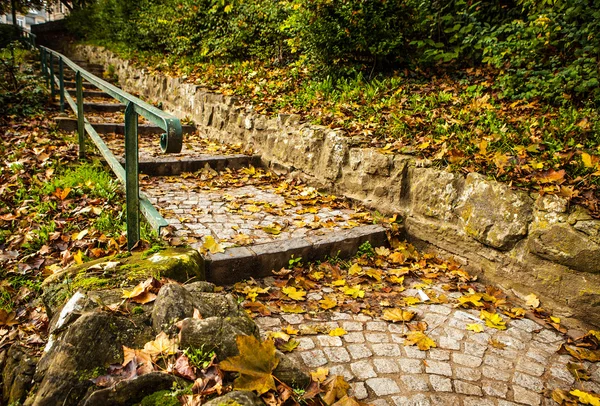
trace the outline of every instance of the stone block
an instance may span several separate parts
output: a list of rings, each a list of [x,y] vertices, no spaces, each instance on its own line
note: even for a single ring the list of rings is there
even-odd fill
[[[207,254],[206,258],[206,272],[207,280],[216,284],[230,284],[253,277],[258,265],[258,261],[255,253],[251,250],[245,247],[228,248],[224,253],[211,254]]]
[[[453,211],[459,194],[464,183],[464,177],[451,173],[429,168],[409,168],[408,173],[408,183],[409,187],[408,194],[412,210],[417,213],[424,216],[436,218],[442,220],[451,220],[455,215]]]
[[[539,230],[533,233],[528,242],[529,249],[535,254],[541,257],[579,271],[586,272],[596,273],[600,272],[600,246],[589,239],[587,235],[574,229],[566,224],[557,224],[546,230]]]
[[[524,192],[512,190],[506,185],[486,180],[482,175],[471,173],[466,178],[464,189],[458,200],[456,213],[461,221],[463,230],[470,236],[484,244],[502,250],[507,250],[513,247],[515,243],[526,236],[529,224],[532,220],[533,200]]]

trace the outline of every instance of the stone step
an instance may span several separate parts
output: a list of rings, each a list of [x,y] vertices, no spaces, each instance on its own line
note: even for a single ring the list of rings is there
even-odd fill
[[[76,87],[76,82],[71,80],[65,80],[64,82],[65,88],[69,89],[70,90],[74,90]],[[85,81],[81,84],[83,85],[83,89],[88,90],[93,90],[98,88],[94,85],[88,82]]]
[[[107,134],[112,133],[122,135],[124,134],[124,123],[92,123],[92,125],[99,134]],[[77,130],[77,121],[75,118],[61,117],[56,117],[55,120],[59,128],[64,131],[73,132]],[[140,135],[163,134],[164,130],[156,126],[148,124],[140,124],[138,127],[138,134]],[[189,134],[195,132],[195,127],[191,125],[182,125],[183,134]]]
[[[152,176],[176,176],[181,174],[195,172],[204,169],[208,166],[212,169],[220,172],[226,169],[238,169],[252,165],[260,165],[260,156],[236,155],[201,155],[193,157],[186,156],[184,157],[172,155],[182,155],[180,154],[163,154],[163,157],[153,158],[148,158],[140,155],[138,168],[140,173],[146,174]],[[125,163],[124,158],[118,158],[122,165]],[[155,144],[159,145],[159,140],[157,139]]]
[[[125,110],[125,105],[118,103],[94,103],[84,102],[84,112],[98,112],[102,113],[109,112],[107,113],[121,112]]]
[[[208,254],[204,255],[207,280],[219,285],[231,284],[251,278],[260,278],[271,276],[273,270],[278,271],[282,268],[289,266],[289,258],[302,258],[302,261],[316,261],[332,257],[344,259],[355,255],[361,245],[368,241],[372,247],[386,246],[388,243],[385,229],[378,225],[368,225],[334,232],[321,236],[309,236],[278,241],[244,247],[229,248],[224,253]]]

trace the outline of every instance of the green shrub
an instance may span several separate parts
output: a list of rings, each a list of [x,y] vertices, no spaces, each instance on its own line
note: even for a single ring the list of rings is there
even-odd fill
[[[5,118],[12,116],[29,116],[40,112],[48,98],[48,93],[43,82],[35,73],[32,66],[28,61],[34,56],[28,51],[24,50],[19,42],[13,42],[4,49],[0,51],[0,117]]]

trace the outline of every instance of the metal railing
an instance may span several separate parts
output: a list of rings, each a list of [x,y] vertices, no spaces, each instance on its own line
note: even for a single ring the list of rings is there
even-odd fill
[[[139,190],[138,155],[138,114],[166,131],[160,138],[160,147],[164,153],[179,153],[182,147],[182,127],[179,119],[131,95],[90,73],[60,53],[39,45],[42,72],[51,90],[52,97],[59,95],[61,112],[65,110],[65,102],[69,104],[77,116],[77,127],[80,159],[85,158],[85,132],[88,134],[118,178],[125,186],[126,198],[128,250],[132,248],[140,239],[140,210],[154,229],[160,234],[160,229],[168,225],[167,221],[162,217],[144,194]],[[126,105],[125,112],[125,168],[116,158],[84,115],[83,84],[84,79],[99,89]],[[75,73],[76,93],[75,100],[65,88],[64,69],[69,68]],[[59,71],[55,73],[55,61]]]

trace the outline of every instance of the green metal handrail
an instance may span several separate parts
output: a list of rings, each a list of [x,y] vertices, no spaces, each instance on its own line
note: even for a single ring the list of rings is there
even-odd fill
[[[129,94],[109,83],[88,72],[60,53],[39,45],[42,72],[46,78],[53,97],[58,93],[60,100],[60,109],[64,111],[66,101],[76,113],[78,122],[79,156],[82,160],[85,156],[84,142],[85,132],[89,135],[119,179],[125,185],[127,205],[127,226],[128,246],[129,250],[140,240],[140,228],[139,215],[140,209],[151,225],[160,233],[160,229],[168,225],[167,221],[162,217],[143,193],[139,191],[138,152],[138,114],[166,131],[160,138],[160,145],[163,152],[168,153],[177,153],[181,151],[182,145],[182,127],[179,119]],[[83,79],[126,105],[125,114],[125,169],[120,163],[84,116],[83,103]],[[73,70],[76,78],[76,100],[66,91],[64,84],[64,72],[65,66]],[[54,58],[58,60],[58,79],[54,74]],[[57,80],[59,85],[56,90]]]

